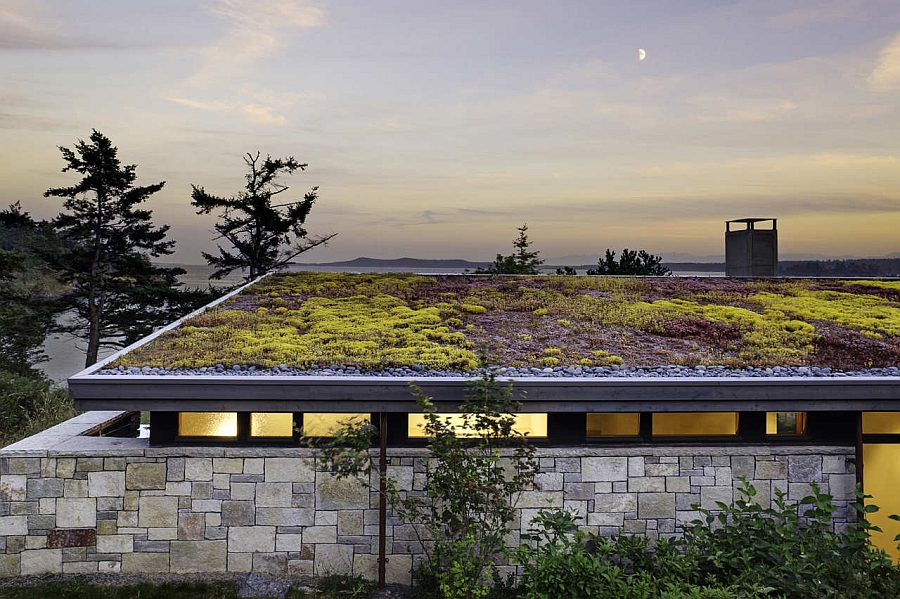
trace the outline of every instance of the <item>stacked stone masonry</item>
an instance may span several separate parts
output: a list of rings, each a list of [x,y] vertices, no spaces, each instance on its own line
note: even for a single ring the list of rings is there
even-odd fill
[[[0,573],[2,577],[48,573],[138,572],[149,573],[250,572],[299,575],[350,573],[376,579],[378,552],[378,496],[355,480],[340,480],[316,469],[312,450],[296,448],[150,448],[145,439],[109,439],[81,437],[76,451],[62,444],[53,449],[13,446],[0,452]],[[518,502],[520,521],[527,525],[540,507],[567,507],[581,516],[584,528],[607,535],[623,533],[662,537],[680,534],[683,526],[698,516],[694,504],[713,509],[736,498],[741,477],[755,485],[758,501],[769,504],[778,488],[794,501],[808,494],[813,482],[835,497],[838,507],[835,526],[847,526],[855,482],[853,448],[781,446],[588,447],[539,449],[540,470],[537,489],[523,493]],[[387,582],[408,583],[411,564],[422,548],[411,527],[389,516],[387,522]],[[404,490],[422,491],[427,455],[422,449],[391,449],[389,472]]]

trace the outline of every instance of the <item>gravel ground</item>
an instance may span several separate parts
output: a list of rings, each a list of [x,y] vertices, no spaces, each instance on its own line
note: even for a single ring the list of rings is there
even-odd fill
[[[157,584],[187,582],[214,582],[227,581],[233,584],[239,597],[274,598],[283,599],[291,588],[312,592],[315,587],[315,580],[310,578],[265,575],[253,573],[249,574],[201,574],[166,575],[112,574],[52,575],[17,577],[0,579],[0,588],[35,585],[70,581],[79,578],[97,584],[122,585],[134,585],[145,582]],[[409,587],[401,585],[390,585],[382,589],[377,589],[369,595],[369,599],[407,599],[411,596]]]

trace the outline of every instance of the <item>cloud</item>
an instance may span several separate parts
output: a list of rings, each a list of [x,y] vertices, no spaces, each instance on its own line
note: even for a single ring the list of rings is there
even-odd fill
[[[260,124],[282,126],[286,124],[286,120],[283,115],[273,114],[271,108],[267,107],[258,106],[250,104],[246,104],[241,107],[241,112],[247,120]]]
[[[33,5],[22,3],[17,8],[14,2],[4,2],[0,7],[0,50],[49,50],[56,51],[78,49],[110,47],[110,44],[76,37],[64,34],[35,22],[33,16],[35,11]]]
[[[219,0],[216,4],[205,7],[208,12],[226,21],[230,27],[223,37],[202,49],[207,64],[192,78],[197,82],[223,77],[260,60],[275,55],[286,47],[291,32],[299,28],[321,27],[325,21],[325,12],[320,6],[306,0]]]
[[[771,22],[776,26],[787,28],[801,27],[813,24],[838,21],[861,16],[865,14],[861,0],[833,0],[822,2],[817,2],[812,6],[801,7],[772,17]]]
[[[798,105],[794,102],[786,100],[761,100],[756,102],[725,96],[697,96],[687,99],[689,103],[697,106],[704,112],[697,118],[705,122],[755,122],[766,121],[783,116],[797,109]]]
[[[214,112],[224,114],[237,112],[247,120],[258,124],[282,126],[288,122],[283,115],[274,113],[272,107],[245,103],[228,103],[217,101],[204,101],[170,96],[167,100],[192,109]]]
[[[869,81],[872,87],[879,90],[884,90],[900,88],[900,33],[898,33],[887,45],[881,52],[876,66],[869,77]]]

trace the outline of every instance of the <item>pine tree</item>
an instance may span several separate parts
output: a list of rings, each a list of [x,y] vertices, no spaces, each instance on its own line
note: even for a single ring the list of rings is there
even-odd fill
[[[310,238],[303,226],[318,196],[318,188],[314,187],[304,195],[304,199],[277,204],[275,199],[290,188],[276,181],[282,175],[305,170],[307,164],[298,162],[292,157],[274,159],[267,155],[262,162],[258,151],[255,155],[249,153],[243,158],[249,170],[246,176],[246,188],[231,199],[208,194],[203,187],[193,186],[192,205],[198,208],[198,215],[221,210],[220,221],[214,226],[219,239],[224,239],[235,249],[231,252],[218,245],[219,256],[202,252],[208,264],[216,269],[210,278],[219,279],[238,269],[249,271],[246,280],[252,280],[264,274],[284,268],[298,255],[320,245],[326,244],[336,233]]]
[[[620,275],[643,276],[672,276],[671,270],[663,265],[661,256],[650,254],[644,250],[637,251],[624,248],[618,262],[615,258],[616,252],[606,248],[605,257],[598,258],[598,266],[587,271],[587,275]]]
[[[121,165],[115,148],[106,136],[93,129],[89,142],[78,140],[73,149],[59,147],[66,165],[61,172],[73,171],[84,176],[75,186],[47,189],[45,197],[64,197],[63,210],[53,222],[64,248],[53,265],[68,288],[60,302],[60,309],[71,315],[71,322],[59,325],[58,330],[86,337],[86,367],[96,363],[101,345],[116,347],[127,345],[148,334],[156,327],[171,321],[194,301],[199,303],[205,299],[186,296],[176,289],[177,275],[185,273],[181,268],[155,268],[150,259],[173,253],[174,242],[166,239],[168,226],[154,227],[151,220],[151,211],[137,207],[164,187],[164,182],[143,186],[134,186],[136,165]]]
[[[520,233],[512,243],[516,251],[510,255],[497,254],[495,260],[492,265],[486,268],[479,268],[475,270],[475,274],[520,274],[531,275],[540,274],[540,266],[545,261],[538,258],[540,251],[528,251],[532,243],[527,236],[527,224],[524,224],[516,230]]]

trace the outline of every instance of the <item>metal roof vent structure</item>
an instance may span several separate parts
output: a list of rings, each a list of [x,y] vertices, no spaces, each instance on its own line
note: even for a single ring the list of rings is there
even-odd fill
[[[773,218],[744,218],[726,221],[725,247],[726,263],[726,277],[777,277],[778,265],[777,220]],[[772,221],[771,229],[757,229],[755,224],[766,221]],[[734,222],[746,225],[744,229],[732,230],[731,226]]]

